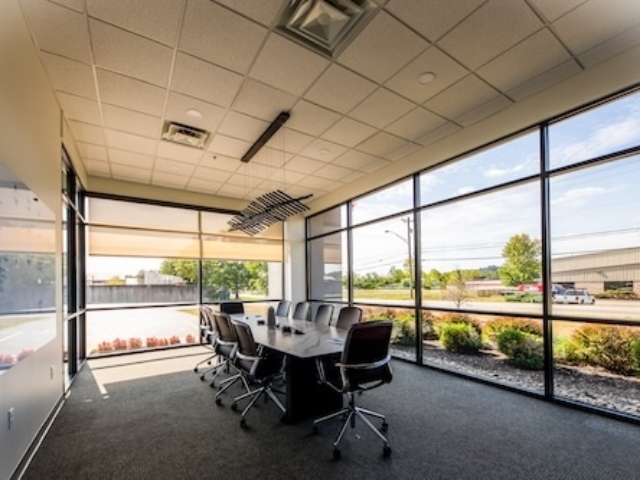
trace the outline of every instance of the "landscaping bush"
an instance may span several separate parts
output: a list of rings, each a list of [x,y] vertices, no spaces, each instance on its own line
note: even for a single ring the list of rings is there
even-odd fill
[[[104,353],[109,352],[114,350],[113,344],[111,342],[103,341],[98,346],[98,352],[100,353]]]
[[[414,315],[410,314],[403,315],[393,318],[393,325],[391,341],[396,344],[408,346],[415,345],[416,338],[415,319]]]
[[[505,295],[505,302],[530,303],[542,303],[543,298],[542,294],[530,292],[524,292],[520,293],[514,293]]]
[[[487,339],[495,343],[496,343],[498,337],[503,331],[514,330],[537,336],[542,337],[543,333],[541,324],[537,321],[510,317],[503,317],[494,319],[486,323],[483,329],[483,332]]]
[[[186,343],[192,344],[195,343],[196,340],[194,336],[190,334],[188,334],[185,338]]]
[[[180,339],[178,336],[174,335],[175,336],[171,336],[169,340],[169,344],[172,345],[181,344]]]
[[[481,334],[477,331],[471,323],[459,322],[460,323],[451,322],[447,322],[440,326],[439,335],[439,339],[442,344],[447,350],[458,353],[477,353],[482,346]]]
[[[585,363],[585,356],[583,351],[576,342],[569,338],[562,337],[554,340],[554,358],[556,362],[568,365],[581,365]]]
[[[147,337],[146,342],[146,347],[149,348],[154,348],[158,346],[158,339],[155,337]]]
[[[470,325],[480,336],[482,333],[482,328],[479,322],[468,315],[460,313],[447,313],[439,317],[438,322],[444,324],[465,324]]]
[[[640,371],[640,340],[634,340],[631,346],[631,354],[633,363],[637,371]]]
[[[575,330],[571,338],[575,345],[582,363],[601,367],[614,373],[625,375],[633,375],[638,368],[634,358],[634,344],[640,340],[640,334],[627,327],[591,325]]]
[[[123,339],[116,338],[113,342],[113,350],[119,351],[122,350],[127,350],[128,346],[128,344],[127,340]]]
[[[517,330],[506,330],[497,335],[497,342],[499,351],[506,355],[510,363],[519,368],[530,370],[541,370],[544,366],[544,358],[543,339],[539,336]]]
[[[129,343],[128,344],[130,349],[137,349],[142,348],[142,339],[133,337],[129,339]]]
[[[603,292],[595,293],[593,296],[598,299],[606,299],[629,300],[637,300],[638,296],[633,290],[629,288],[613,290],[607,290]]]

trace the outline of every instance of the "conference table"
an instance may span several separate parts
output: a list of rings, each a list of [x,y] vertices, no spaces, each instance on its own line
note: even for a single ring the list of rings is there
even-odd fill
[[[255,341],[264,347],[286,355],[285,368],[285,381],[286,393],[285,402],[286,412],[284,420],[291,423],[318,417],[342,408],[343,398],[341,394],[324,385],[318,383],[316,362],[318,358],[340,353],[343,349],[347,331],[302,320],[293,320],[286,317],[276,317],[276,328],[269,328],[266,323],[266,314],[230,314],[232,321],[247,323],[250,327]]]

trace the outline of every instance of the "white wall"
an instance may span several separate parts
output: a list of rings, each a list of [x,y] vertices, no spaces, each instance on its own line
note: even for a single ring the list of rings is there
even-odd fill
[[[306,297],[305,232],[305,220],[301,217],[295,217],[286,221],[284,234],[285,244],[284,248],[285,256],[285,287],[284,298],[291,300],[293,306],[300,301],[305,301]]]
[[[56,271],[57,325],[55,339],[0,376],[0,480],[9,478],[63,393],[62,365],[61,278],[61,173],[60,112],[21,13],[17,0],[0,0],[0,160],[56,213]],[[12,406],[15,410],[15,424],[9,432],[7,424],[7,412]],[[53,365],[55,375],[51,380],[49,372]]]

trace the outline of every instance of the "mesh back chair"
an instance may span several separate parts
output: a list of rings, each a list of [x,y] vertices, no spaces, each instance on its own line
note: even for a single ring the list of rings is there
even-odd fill
[[[292,317],[295,320],[307,320],[309,308],[309,303],[307,302],[300,302],[296,304]]]
[[[278,303],[278,305],[276,311],[276,316],[284,317],[288,317],[291,303],[289,300],[283,300]]]
[[[314,316],[313,322],[320,325],[329,326],[331,322],[333,314],[334,306],[331,304],[323,304],[318,307],[315,317]]]
[[[216,332],[213,322],[212,311],[210,307],[205,306],[201,306],[199,313],[199,329],[200,333],[199,340],[201,345],[213,349]],[[197,363],[194,368],[194,372],[198,372],[198,367],[204,363],[211,365],[213,360],[218,356],[214,351],[212,355]],[[215,370],[217,367],[214,366],[209,368],[202,373],[200,379],[204,380],[207,373]]]
[[[220,312],[228,314],[241,314],[245,313],[244,306],[242,302],[224,302],[219,305]]]
[[[362,309],[356,307],[350,306],[346,306],[341,309],[338,315],[335,327],[341,329],[348,330],[352,325],[360,322],[362,317]]]
[[[318,424],[336,417],[344,416],[344,421],[334,444],[333,458],[337,460],[341,455],[338,446],[348,426],[354,428],[357,417],[384,442],[383,452],[384,456],[390,455],[391,451],[386,438],[369,420],[366,416],[374,417],[382,420],[381,431],[387,431],[386,417],[382,414],[356,406],[355,401],[357,394],[390,383],[392,379],[389,348],[392,326],[392,322],[384,322],[368,322],[355,324],[350,329],[346,339],[340,362],[336,365],[340,371],[340,380],[336,383],[328,381],[322,368],[322,363],[318,362],[320,380],[331,388],[346,395],[348,399],[348,406],[339,411],[315,420],[313,426],[313,432],[318,433]]]
[[[242,412],[240,426],[246,428],[245,416],[260,397],[266,396],[265,401],[270,398],[285,415],[286,409],[271,388],[271,382],[279,376],[281,371],[281,357],[267,355],[265,351],[257,346],[253,337],[250,327],[242,322],[234,323],[238,339],[237,365],[243,373],[248,382],[257,388],[235,398],[231,408],[236,412],[238,408],[237,403],[246,399],[251,399]]]
[[[214,344],[215,351],[221,361],[217,367],[215,374],[211,382],[211,387],[215,387],[215,383],[218,376],[222,371],[228,372],[233,369],[236,373],[219,383],[220,390],[216,393],[215,401],[219,406],[221,403],[220,395],[238,381],[241,381],[248,392],[249,388],[243,375],[235,364],[238,345],[238,341],[235,329],[228,315],[224,313],[213,312],[213,318],[216,326],[217,334]]]

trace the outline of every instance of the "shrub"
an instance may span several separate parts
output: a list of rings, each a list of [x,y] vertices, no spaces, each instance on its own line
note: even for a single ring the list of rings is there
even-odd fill
[[[111,342],[103,341],[98,346],[98,352],[101,353],[109,352],[114,350],[113,344]]]
[[[520,293],[513,293],[505,295],[505,301],[509,302],[526,303],[540,303],[544,300],[542,294],[530,292],[524,292]]]
[[[640,371],[640,339],[636,339],[638,340],[633,341],[631,345],[631,354],[633,363],[636,369]]]
[[[544,356],[543,341],[542,337],[516,330],[506,330],[497,335],[497,342],[499,351],[506,355],[510,363],[519,368],[531,370],[541,370],[544,366]]]
[[[585,363],[585,355],[583,349],[575,342],[569,338],[558,338],[554,340],[554,358],[556,362],[562,363],[568,365],[580,365]]]
[[[158,339],[158,346],[165,347],[169,345],[169,343],[167,339],[165,338],[160,338],[162,339]]]
[[[628,327],[589,325],[576,330],[571,337],[580,353],[583,363],[602,367],[614,373],[625,375],[631,375],[635,373],[636,367],[633,356],[633,343],[640,341],[640,335]]]
[[[465,324],[469,325],[480,335],[482,334],[482,330],[481,326],[479,322],[468,315],[460,313],[447,313],[439,317],[439,322],[452,324]]]
[[[486,323],[483,330],[486,337],[493,342],[497,342],[497,338],[501,332],[509,330],[515,330],[537,336],[542,337],[543,334],[542,327],[538,321],[509,317],[505,317],[503,318],[496,318]]]
[[[463,322],[456,323],[454,322],[447,322],[440,326],[439,337],[440,341],[445,348],[450,351],[460,353],[477,353],[482,346],[481,334],[476,330],[472,324]]]
[[[414,345],[416,340],[415,317],[411,313],[393,318],[392,342],[401,345]]]
[[[170,345],[181,344],[180,339],[178,336],[174,335],[170,337],[169,342]]]
[[[185,338],[186,343],[192,344],[193,343],[196,341],[194,336],[190,334],[188,334]]]
[[[128,344],[130,349],[137,349],[142,348],[142,340],[139,338],[132,337],[131,339],[130,337]]]
[[[127,340],[123,339],[116,338],[113,342],[113,349],[117,351],[121,350],[125,350],[128,348],[128,344]]]
[[[158,339],[155,337],[148,337],[146,340],[146,347],[149,348],[154,348],[158,346]]]

